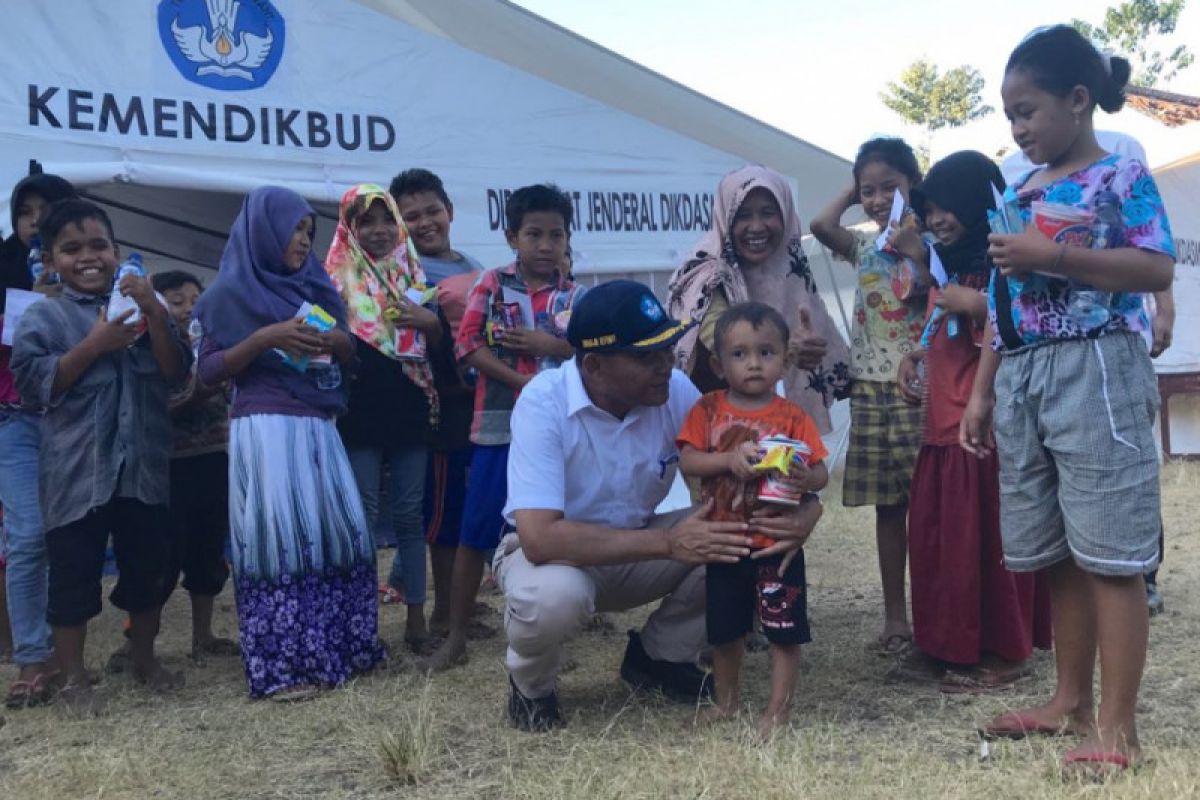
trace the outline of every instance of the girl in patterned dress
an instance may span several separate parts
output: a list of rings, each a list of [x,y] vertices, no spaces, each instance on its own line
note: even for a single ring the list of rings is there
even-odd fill
[[[346,681],[353,673],[370,669],[385,656],[377,635],[377,598],[374,543],[366,524],[360,495],[333,419],[346,408],[346,389],[337,364],[352,364],[355,352],[342,299],[311,250],[316,213],[298,194],[279,187],[263,187],[248,194],[222,256],[218,279],[197,303],[194,314],[202,328],[199,378],[210,386],[232,378],[235,388],[230,436],[230,526],[242,655],[251,697],[301,699]],[[332,329],[321,331],[296,316],[305,303],[318,307],[335,320]]]

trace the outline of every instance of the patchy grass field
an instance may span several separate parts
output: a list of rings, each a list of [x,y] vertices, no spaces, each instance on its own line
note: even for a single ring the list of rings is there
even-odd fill
[[[1160,800],[1200,796],[1200,694],[1197,690],[1200,593],[1199,466],[1170,465],[1163,470],[1168,555],[1160,578],[1169,611],[1152,624],[1150,658],[1142,693],[1141,732],[1153,765],[1103,787],[1062,784],[1056,762],[1066,742],[1043,740],[995,744],[983,760],[974,726],[996,712],[1040,697],[1051,689],[1053,667],[1046,653],[1037,658],[1036,676],[1005,695],[947,698],[930,686],[888,681],[888,664],[865,646],[877,631],[879,601],[871,513],[841,509],[834,500],[808,551],[814,644],[807,648],[799,700],[791,728],[765,748],[748,743],[753,715],[707,732],[692,729],[692,711],[630,694],[616,676],[627,628],[640,622],[639,613],[615,617],[616,631],[585,634],[570,647],[578,667],[563,676],[560,693],[570,725],[560,732],[532,737],[508,729],[503,712],[507,691],[501,638],[475,643],[468,667],[429,679],[407,672],[372,675],[310,703],[287,706],[246,700],[239,661],[227,660],[196,668],[187,663],[187,597],[178,592],[169,604],[161,651],[172,667],[186,670],[188,688],[166,699],[147,695],[119,676],[106,679],[103,689],[112,699],[107,717],[66,723],[53,708],[6,712],[7,725],[0,730],[0,799],[81,798],[763,798],[965,798],[1124,797]],[[120,640],[118,615],[110,607],[92,626],[88,662],[98,668]],[[743,678],[751,713],[765,701],[766,656],[750,655]],[[400,639],[401,610],[383,607],[381,629],[388,641]],[[230,596],[219,597],[219,633],[234,635]],[[15,671],[5,666],[0,677],[6,687]]]

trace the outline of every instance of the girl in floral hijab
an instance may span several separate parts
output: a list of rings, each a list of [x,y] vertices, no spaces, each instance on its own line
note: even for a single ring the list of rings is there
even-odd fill
[[[429,438],[439,419],[439,402],[427,353],[442,342],[442,321],[437,312],[409,298],[412,291],[425,292],[425,278],[394,199],[379,185],[363,184],[348,190],[341,201],[338,226],[324,266],[346,305],[348,326],[355,337],[358,362],[350,387],[349,411],[338,424],[361,495],[368,523],[374,530],[379,519],[384,536],[396,535],[397,549],[388,581],[380,589],[385,601],[406,603],[409,609],[405,639],[411,648],[420,652],[428,640],[424,611],[426,587],[426,558],[422,506]],[[387,464],[386,508],[381,508],[381,481]],[[414,347],[414,332],[423,338],[423,347]]]
[[[389,358],[399,360],[405,375],[424,392],[429,404],[429,419],[435,426],[438,415],[438,402],[428,359],[403,356],[397,349],[397,329],[404,327],[420,328],[436,321],[436,315],[412,302],[405,294],[411,288],[425,289],[425,277],[394,200],[382,187],[374,184],[361,184],[345,192],[341,202],[338,226],[324,266],[346,304],[349,327],[356,337]],[[383,232],[389,227],[393,229],[392,233]]]

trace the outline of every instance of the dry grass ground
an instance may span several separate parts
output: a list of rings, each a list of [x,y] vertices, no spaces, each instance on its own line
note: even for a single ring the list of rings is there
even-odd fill
[[[808,647],[798,706],[791,728],[765,748],[748,743],[752,717],[708,732],[692,729],[692,711],[631,695],[615,676],[624,645],[623,629],[639,623],[639,613],[618,617],[616,632],[585,634],[570,647],[578,668],[562,676],[561,695],[570,724],[563,732],[529,737],[505,725],[506,682],[499,639],[474,644],[470,665],[431,680],[409,673],[373,675],[308,704],[285,706],[246,700],[239,663],[228,660],[199,669],[186,663],[187,607],[179,593],[171,601],[161,650],[174,667],[187,669],[188,688],[170,698],[151,697],[117,676],[104,682],[113,702],[106,718],[65,723],[53,708],[10,712],[0,735],[0,798],[433,798],[799,798],[983,798],[1106,797],[1167,799],[1200,796],[1200,694],[1197,689],[1200,534],[1199,468],[1173,465],[1164,470],[1168,558],[1161,578],[1169,611],[1155,620],[1141,706],[1142,733],[1154,765],[1105,786],[1064,785],[1057,777],[1057,756],[1067,744],[1046,740],[996,744],[983,760],[974,726],[994,713],[1041,696],[1052,687],[1052,665],[1045,655],[1037,660],[1036,676],[1008,694],[974,698],[941,696],[934,687],[887,681],[887,663],[865,649],[876,630],[879,602],[870,513],[833,506],[808,551],[814,645]],[[119,617],[109,608],[93,625],[88,660],[98,667],[119,641]],[[762,708],[767,674],[766,657],[750,656],[744,677],[748,707]],[[381,629],[390,641],[400,637],[401,611],[384,606]],[[234,633],[230,597],[218,602],[220,632]],[[0,675],[6,686],[14,672],[6,667]]]

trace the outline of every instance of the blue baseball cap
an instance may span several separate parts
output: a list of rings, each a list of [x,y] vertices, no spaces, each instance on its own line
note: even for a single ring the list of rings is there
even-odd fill
[[[673,346],[695,323],[689,320],[679,321],[670,318],[661,304],[648,287],[635,281],[615,280],[597,286],[589,290],[572,311],[567,330],[567,341],[576,349],[588,352],[640,351],[660,350]]]

